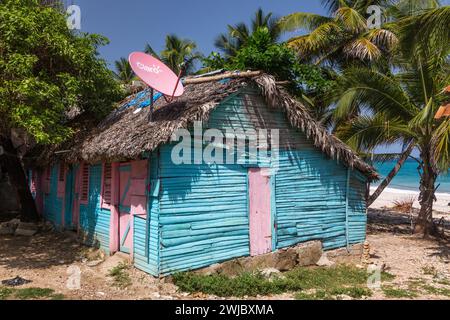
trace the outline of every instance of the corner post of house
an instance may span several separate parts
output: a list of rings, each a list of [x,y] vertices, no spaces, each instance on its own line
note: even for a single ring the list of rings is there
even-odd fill
[[[112,163],[111,171],[111,205],[110,209],[111,213],[110,220],[110,253],[111,255],[119,251],[119,229],[118,231],[119,223],[119,207],[118,209],[119,201],[119,163],[116,162]]]
[[[350,235],[349,228],[349,203],[350,189],[351,173],[351,169],[349,166],[347,169],[346,192],[346,196],[345,213],[345,218],[346,242],[347,251],[350,252],[350,244],[349,239]]]

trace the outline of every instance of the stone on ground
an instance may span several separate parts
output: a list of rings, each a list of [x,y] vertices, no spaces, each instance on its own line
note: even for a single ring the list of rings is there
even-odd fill
[[[39,228],[37,224],[35,223],[27,223],[21,222],[15,231],[15,235],[18,236],[33,236],[38,233]]]
[[[312,241],[298,246],[295,248],[298,256],[297,261],[298,259],[298,266],[309,266],[316,265],[322,256],[323,252],[322,243],[319,241]]]
[[[109,271],[115,267],[116,267],[121,264],[129,264],[130,262],[130,256],[124,253],[118,252],[112,256],[108,257],[100,264],[99,265],[101,272],[105,274],[109,274]]]
[[[325,267],[329,267],[334,265],[335,264],[334,262],[329,260],[326,253],[324,253],[317,263],[317,266]]]

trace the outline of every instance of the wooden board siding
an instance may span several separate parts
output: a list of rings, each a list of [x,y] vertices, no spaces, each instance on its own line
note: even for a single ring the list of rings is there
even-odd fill
[[[227,99],[211,113],[210,119],[208,122],[208,127],[223,130],[229,129],[238,130],[263,129],[278,129],[280,137],[280,149],[288,149],[297,150],[305,147],[309,147],[309,143],[303,139],[304,135],[294,128],[290,126],[283,112],[279,109],[268,108],[262,97],[255,88],[247,88],[238,94]]]
[[[249,255],[249,230],[247,184],[247,169],[239,165],[188,165],[174,166],[171,161],[171,145],[161,147],[160,164],[160,177],[161,181],[160,204],[160,273],[165,274],[199,268],[236,257]]]
[[[366,204],[365,200],[366,184],[367,182],[365,177],[361,173],[353,171],[351,175],[350,183],[349,204],[349,244],[363,243],[366,239],[367,223]]]
[[[109,253],[109,234],[110,212],[111,211],[101,208],[100,201],[102,167],[101,165],[89,166],[89,189],[88,204],[80,204],[80,230],[83,236],[84,242],[87,245],[94,246],[98,246],[105,251]]]
[[[346,205],[347,169],[335,161],[328,159],[319,151],[306,150],[304,151],[285,151],[280,153],[280,166],[276,176],[276,201],[278,248],[289,246],[302,242],[313,240],[323,240],[325,250],[346,246]]]
[[[43,210],[45,219],[53,223],[57,228],[61,228],[62,226],[63,199],[58,196],[58,191],[59,177],[58,175],[59,171],[59,167],[60,166],[56,165],[51,167],[50,172],[50,176],[49,193],[44,195],[44,206]]]
[[[263,129],[280,129],[280,157],[276,174],[272,179],[272,209],[274,233],[273,248],[283,248],[311,240],[322,240],[326,250],[343,247],[349,244],[361,242],[365,239],[366,218],[364,196],[364,178],[358,173],[351,173],[348,186],[348,170],[343,164],[328,158],[309,141],[304,134],[290,127],[282,111],[269,109],[255,91],[247,90],[226,100],[211,113],[208,123],[203,123],[203,129],[213,128],[223,131],[229,128],[236,130]],[[191,165],[174,165],[170,158],[173,145],[161,146],[159,160],[161,189],[158,200],[160,241],[159,264],[159,275],[200,268],[236,257],[249,256],[248,171],[250,167],[275,167],[274,163],[261,158],[253,165],[217,165],[213,164]],[[142,221],[138,221],[139,226],[143,226]],[[347,202],[347,187],[349,191]]]

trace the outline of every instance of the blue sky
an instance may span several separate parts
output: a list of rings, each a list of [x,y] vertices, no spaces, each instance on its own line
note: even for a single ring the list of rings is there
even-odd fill
[[[194,40],[197,44],[199,51],[206,55],[214,50],[214,40],[219,33],[226,31],[227,24],[234,24],[240,22],[249,22],[255,11],[260,7],[266,12],[273,12],[276,16],[280,16],[299,11],[322,14],[326,14],[326,10],[322,6],[320,0],[228,0],[224,1],[210,0],[130,0],[126,1],[96,0],[65,0],[66,5],[75,4],[81,6],[82,22],[82,31],[101,34],[109,38],[110,44],[100,49],[101,56],[113,67],[113,62],[121,57],[128,57],[129,53],[142,50],[147,42],[158,52],[163,48],[165,35],[174,33],[183,38]],[[398,152],[401,147],[380,148],[377,152]],[[443,4],[450,4],[450,0],[443,0]]]
[[[196,41],[199,51],[208,55],[214,48],[214,40],[219,33],[226,31],[227,24],[233,24],[243,21],[248,22],[256,10],[261,7],[266,11],[281,16],[298,11],[304,11],[325,14],[325,10],[320,4],[320,0],[228,0],[224,1],[210,0],[192,0],[188,1],[174,0],[132,0],[124,1],[90,0],[66,0],[66,3],[80,5],[82,12],[82,31],[92,33],[99,33],[109,38],[111,43],[100,50],[101,54],[110,64],[121,57],[127,57],[130,52],[142,50],[145,44],[149,42],[156,51],[160,51],[164,44],[165,34],[174,33],[181,37]]]

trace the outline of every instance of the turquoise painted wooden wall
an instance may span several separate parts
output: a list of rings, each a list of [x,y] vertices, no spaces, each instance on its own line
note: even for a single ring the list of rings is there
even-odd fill
[[[249,234],[248,166],[275,167],[267,157],[259,157],[253,165],[230,164],[224,165],[208,164],[196,165],[192,164],[176,165],[172,163],[171,155],[174,144],[165,144],[150,155],[149,163],[148,218],[134,216],[133,254],[135,266],[155,276],[199,268],[238,257],[249,255]],[[342,164],[328,158],[308,141],[302,133],[289,126],[284,114],[280,110],[267,107],[256,89],[249,88],[244,91],[227,99],[213,111],[204,129],[213,128],[221,130],[231,129],[280,129],[281,150],[273,183],[272,208],[276,230],[274,234],[274,248],[281,248],[316,239],[323,241],[326,250],[364,241],[367,221],[365,209],[365,178],[358,172],[352,171],[348,180],[348,169]],[[110,211],[100,207],[102,165],[90,166],[88,205],[80,205],[80,227],[88,245],[100,245],[103,250],[109,253]],[[61,222],[62,200],[57,198],[57,176],[58,170],[57,166],[52,169],[50,194],[44,198],[46,217],[57,224]]]
[[[101,185],[102,165],[95,165],[89,167],[89,195],[88,204],[80,204],[80,228],[83,234],[85,244],[92,246],[100,246],[105,252],[109,252],[110,215],[110,210],[102,209],[100,202]]]
[[[273,213],[276,226],[274,247],[281,248],[316,239],[323,241],[325,250],[347,246],[347,232],[349,244],[364,241],[366,224],[364,193],[365,188],[363,176],[356,172],[351,173],[349,186],[348,170],[344,165],[328,158],[319,150],[300,132],[289,125],[281,110],[268,108],[256,90],[250,88],[228,99],[213,111],[205,128],[223,129],[279,129],[281,147],[278,168],[273,185]],[[247,173],[249,165],[174,165],[171,159],[172,145],[165,145],[160,148],[159,173],[161,188],[159,197],[159,224],[160,246],[158,261],[160,274],[169,274],[174,272],[195,269],[237,257],[249,255],[249,230]],[[275,166],[264,158],[256,161],[252,166],[268,167]],[[347,203],[347,189],[349,196]]]
[[[58,197],[58,179],[59,165],[55,165],[51,167],[50,182],[50,192],[47,194],[44,193],[44,216],[47,220],[51,222],[58,228],[62,228],[62,221],[63,199],[60,197]]]

